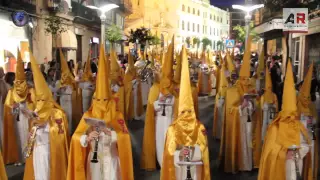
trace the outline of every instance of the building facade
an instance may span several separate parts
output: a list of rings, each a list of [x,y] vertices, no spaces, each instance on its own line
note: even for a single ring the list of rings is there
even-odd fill
[[[184,44],[188,44],[192,47],[193,38],[199,38],[200,40],[206,37],[211,40],[212,44],[211,49],[218,49],[217,45],[218,41],[223,41],[229,37],[230,21],[230,17],[229,12],[210,5],[209,0],[178,0],[174,1],[168,0],[138,0],[133,2],[133,14],[126,19],[126,32],[143,26],[150,29],[153,33],[157,33],[159,37],[163,37],[164,43],[166,45],[171,41],[171,37],[175,35],[175,43],[179,48]]]
[[[101,23],[98,12],[87,7],[87,5],[93,5],[98,7],[106,3],[114,3],[120,6],[106,14],[107,17],[106,28],[112,24],[117,24],[123,31],[124,27],[124,17],[131,13],[130,0],[87,0],[83,1],[73,0],[11,0],[9,1],[0,1],[0,21],[2,25],[0,38],[6,40],[0,43],[0,66],[5,67],[6,71],[15,71],[15,60],[17,56],[17,47],[23,50],[30,48],[39,63],[43,63],[59,57],[54,54],[57,48],[62,48],[67,60],[73,59],[75,61],[85,61],[90,51],[92,57],[97,57],[100,43]],[[45,31],[46,27],[45,19],[52,17],[52,14],[62,20],[61,26],[65,30],[55,39],[51,35]],[[12,23],[12,14],[18,10],[24,10],[29,16],[29,23],[22,27],[18,27]],[[121,42],[115,46],[119,53],[124,49]],[[23,61],[29,62],[28,54],[25,54]]]

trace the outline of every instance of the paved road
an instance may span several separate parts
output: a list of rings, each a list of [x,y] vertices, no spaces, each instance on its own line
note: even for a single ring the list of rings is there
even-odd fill
[[[210,154],[211,176],[213,180],[257,180],[257,171],[239,173],[235,175],[223,173],[217,166],[216,164],[218,156],[219,146],[219,142],[212,139],[212,130],[214,102],[213,96],[207,99],[200,97],[199,100],[200,115],[200,119],[207,129],[208,133],[208,137]],[[144,121],[134,121],[129,123],[129,127],[131,135],[132,144],[135,175],[135,180],[160,180],[160,171],[146,172],[140,170],[140,158],[142,146],[142,139],[143,135]],[[10,180],[22,180],[23,167],[15,167],[11,166],[7,168]]]

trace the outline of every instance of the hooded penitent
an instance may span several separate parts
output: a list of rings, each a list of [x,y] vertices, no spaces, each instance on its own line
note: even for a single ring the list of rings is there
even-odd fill
[[[172,39],[172,43],[170,44],[166,53],[165,59],[163,63],[161,75],[160,86],[160,90],[163,95],[167,95],[171,93],[172,93],[173,83],[172,85],[173,74],[173,67],[174,49],[174,36]]]
[[[30,58],[31,66],[33,74],[36,96],[36,107],[34,111],[38,115],[38,119],[32,122],[38,124],[43,124],[48,123],[50,128],[49,132],[50,152],[50,180],[62,179],[66,179],[68,163],[68,149],[69,145],[68,140],[68,122],[65,114],[61,108],[54,100],[52,96],[52,93],[47,84],[39,68],[33,55],[30,52]],[[26,161],[24,176],[24,180],[34,179],[34,171],[33,156],[30,156]]]
[[[83,148],[80,143],[80,137],[86,132],[89,127],[86,123],[84,119],[88,117],[93,118],[99,119],[105,122],[108,127],[112,127],[117,133],[117,141],[118,153],[120,161],[120,166],[121,178],[124,180],[133,180],[134,177],[133,172],[133,166],[131,146],[130,136],[127,129],[122,113],[116,110],[116,103],[112,97],[109,83],[108,78],[109,74],[104,54],[104,49],[101,45],[98,66],[99,71],[98,71],[95,94],[94,95],[92,104],[88,111],[84,114],[72,138],[70,148],[69,158],[68,175],[67,180],[86,180],[88,176],[87,164],[87,160],[90,146]]]
[[[282,111],[278,115],[269,126],[267,132],[260,162],[258,180],[281,180],[286,179],[286,159],[288,148],[293,145],[300,146],[301,142],[300,143],[301,133],[310,145],[310,140],[308,136],[307,130],[297,117],[296,92],[294,82],[291,62],[289,61],[287,66],[287,70],[285,78],[284,86]],[[312,179],[311,163],[304,163],[304,175],[303,179],[308,180]],[[305,158],[310,159],[309,153]]]
[[[70,70],[61,49],[59,49],[60,54],[61,66],[61,73],[60,86],[63,87],[68,86],[68,85],[72,87],[74,86],[74,81],[75,83],[74,77],[70,71]]]
[[[210,172],[209,157],[207,140],[205,127],[196,119],[196,115],[194,109],[192,93],[190,81],[188,61],[186,51],[183,46],[181,60],[182,58],[182,75],[181,79],[185,79],[180,84],[179,112],[177,120],[173,122],[171,126],[167,129],[166,140],[163,158],[163,163],[161,171],[161,180],[175,180],[176,178],[175,168],[174,161],[174,153],[179,146],[193,146],[197,145],[200,146],[202,159],[203,163],[203,168],[201,176],[203,180],[210,180]]]
[[[124,74],[123,70],[120,66],[117,60],[117,55],[114,49],[111,49],[110,54],[110,79],[112,84],[116,84],[120,87],[119,88],[118,92],[114,92],[113,96],[120,101],[117,102],[117,109],[124,115],[126,115],[125,110],[125,91],[123,79],[124,79]]]
[[[91,68],[91,55],[90,51],[89,51],[86,63],[84,69],[82,77],[82,81],[88,81],[92,82],[93,80],[93,74]]]
[[[312,63],[304,79],[304,81],[301,88],[300,88],[298,97],[297,98],[297,104],[299,115],[303,114],[306,116],[312,116],[312,113],[310,109],[311,101],[311,93],[310,95],[312,77],[313,73],[313,68],[314,64]]]
[[[226,73],[226,69],[225,66],[222,66],[221,68],[219,77],[220,77],[219,83],[218,92],[215,99],[215,104],[218,104],[221,97],[225,97],[226,95],[226,91],[228,87],[228,82],[227,78],[225,74]],[[218,112],[218,107],[216,106],[214,106],[214,111],[213,128],[213,137],[220,137],[220,135],[218,135],[219,129],[217,128],[222,128],[218,126],[218,113],[225,113],[223,112]],[[220,121],[223,122],[223,120]]]
[[[3,128],[3,156],[5,164],[13,163],[18,162],[19,158],[17,139],[16,133],[15,122],[16,120],[12,113],[12,107],[17,103],[21,103],[25,102],[29,110],[34,110],[35,102],[35,92],[33,88],[28,88],[25,75],[23,63],[19,49],[18,50],[17,63],[16,68],[16,72],[14,84],[12,89],[8,91],[5,101],[4,107]]]
[[[125,114],[126,120],[130,120],[134,118],[134,103],[133,96],[135,96],[131,93],[133,93],[133,86],[132,82],[135,78],[136,80],[136,73],[137,75],[136,69],[134,65],[133,58],[130,52],[128,54],[128,66],[126,70],[124,78],[125,94],[126,94],[125,101],[126,110],[125,108],[126,116]]]
[[[233,62],[233,60],[230,55],[228,52],[226,55],[227,64],[227,68],[231,76],[232,73],[236,73],[236,68]]]

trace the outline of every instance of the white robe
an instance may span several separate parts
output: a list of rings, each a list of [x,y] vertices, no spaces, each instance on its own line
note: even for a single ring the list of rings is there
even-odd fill
[[[155,116],[156,122],[156,149],[157,159],[160,166],[162,166],[163,158],[164,147],[165,143],[166,133],[168,128],[171,124],[173,120],[174,106],[173,108],[174,103],[174,99],[175,100],[173,96],[170,96],[170,97],[166,99],[165,103],[169,105],[166,105],[165,110],[166,116],[162,116],[163,110],[163,106],[161,105],[159,105],[159,103],[163,103],[158,100],[154,102],[154,106],[156,114],[156,118]],[[160,92],[159,99],[163,96]]]
[[[194,180],[201,180],[202,171],[203,167],[202,159],[200,147],[197,145],[195,145],[195,149],[193,157],[191,161],[195,161],[199,163],[200,164],[198,165],[191,166],[190,170],[191,172],[191,176],[193,179]],[[180,160],[179,156],[180,154],[180,150],[176,150],[174,154],[174,162],[176,174],[176,179],[179,180],[185,180],[187,175],[187,168],[188,167],[179,165]],[[201,164],[202,162],[202,165],[199,165]]]
[[[72,134],[74,128],[72,122],[72,87],[70,86],[66,86],[66,88],[62,93],[61,91],[60,98],[60,105],[66,114],[67,116],[68,121],[69,133],[71,136],[71,132]]]
[[[88,82],[83,82],[79,83],[79,86],[82,90],[82,98],[83,112],[85,112],[90,108],[91,104],[92,97],[94,92],[94,88],[92,84],[93,83],[86,81]]]
[[[141,82],[141,86],[142,98],[143,105],[147,105],[148,101],[148,97],[150,89],[152,85],[152,83],[150,82],[152,82],[151,78],[148,78],[145,82]]]
[[[268,127],[271,123],[273,119],[271,118],[270,117],[270,109],[269,105],[271,104],[265,103],[264,102],[263,109],[263,120],[262,124],[261,139],[263,144],[264,140],[267,130]],[[276,105],[274,104],[271,105],[275,108],[276,108]]]
[[[225,110],[224,102],[225,104],[225,99],[224,97],[220,97],[218,101],[217,108],[217,129],[216,127],[217,133],[216,131],[217,136],[216,137],[217,139],[221,139],[222,128],[222,124],[225,117],[224,108]]]
[[[93,163],[91,162],[94,152],[96,141],[93,141],[89,144],[91,144],[91,150],[88,156],[88,162],[87,167],[88,175],[87,180],[121,180],[120,162],[117,147],[117,135],[115,131],[111,131],[111,136],[105,135],[105,133],[101,132],[99,136],[98,149],[98,163]],[[80,139],[80,142],[83,147],[87,147],[88,145],[87,140],[86,142],[87,135],[82,135]]]
[[[241,110],[241,107],[239,107],[240,119],[240,136],[241,141],[238,143],[241,143],[241,151],[242,157],[243,169],[239,169],[242,171],[251,171],[253,167],[253,161],[252,133],[252,124],[253,118],[252,120],[253,107],[254,107],[252,103],[250,102],[249,101],[249,106]],[[247,122],[249,117],[250,115],[251,123]]]
[[[309,151],[310,149],[305,139],[302,135],[300,132],[301,145],[298,151],[299,156],[298,161],[299,170],[300,174],[300,176],[303,168],[303,159]],[[297,180],[296,169],[295,163],[294,159],[287,159],[286,162],[286,180]]]
[[[19,116],[14,116],[15,127],[16,131],[17,142],[19,150],[19,162],[24,163],[25,161],[23,153],[27,144],[29,131],[29,121],[28,117],[23,114],[21,110],[24,109],[28,108],[27,107],[26,103],[19,103],[19,108],[20,108],[19,112]],[[18,120],[17,118],[19,118],[19,122]]]
[[[35,180],[49,180],[50,178],[50,147],[49,132],[50,128],[48,122],[45,127],[41,128],[39,128],[36,132],[35,142],[34,146],[33,155],[33,162],[34,174]]]

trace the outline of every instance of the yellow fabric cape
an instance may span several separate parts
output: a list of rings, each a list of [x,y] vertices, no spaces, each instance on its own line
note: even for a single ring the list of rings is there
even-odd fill
[[[155,119],[154,102],[158,99],[160,91],[160,84],[158,83],[154,83],[152,87],[150,89],[148,97],[148,101],[146,113],[145,123],[143,141],[142,151],[141,158],[141,168],[145,170],[155,170],[156,168],[156,152],[155,131]]]
[[[57,107],[52,109],[51,115],[48,120],[50,128],[49,138],[50,142],[50,166],[49,164],[50,170],[50,180],[66,179],[67,175],[68,161],[68,150],[69,146],[68,127],[68,122],[65,113]],[[34,179],[33,157],[32,155],[26,159],[26,162],[24,174],[24,180],[29,180]],[[61,121],[61,125],[58,124],[57,120]],[[60,133],[59,130],[63,130]]]
[[[92,112],[92,106],[83,116],[74,134],[73,134],[70,146],[69,161],[68,173],[67,180],[86,180],[88,175],[87,174],[87,158],[90,151],[90,145],[86,148],[82,147],[80,143],[80,139],[81,135],[85,134],[85,133],[89,127],[85,122],[84,118],[89,117],[93,117]],[[131,145],[130,136],[128,133],[128,130],[124,122],[124,118],[121,112],[112,110],[114,114],[110,123],[106,125],[113,127],[112,128],[116,131],[117,135],[117,140],[118,150],[120,162],[121,176],[123,180],[133,180],[134,178],[133,170],[132,149]]]
[[[300,123],[299,119],[293,116],[284,118],[281,117],[281,113],[273,121],[268,128],[263,148],[260,162],[258,180],[282,180],[286,179],[286,157],[288,149],[288,146],[285,146],[285,144],[290,144],[290,141],[294,140],[296,135],[300,136],[300,131],[310,144],[310,140],[308,137],[307,131],[304,126],[304,125]],[[303,174],[303,180],[312,180],[312,169],[310,161],[311,155],[310,151],[305,157],[305,161],[303,169],[304,169]],[[287,142],[280,142],[278,137],[282,137],[293,138]],[[280,132],[280,129],[284,129],[283,128],[287,129],[287,132]],[[298,142],[292,142],[295,144],[300,144],[300,138],[298,138]],[[294,137],[291,135],[295,134]]]
[[[7,180],[8,179],[7,176],[6,171],[3,160],[2,155],[0,150],[0,180]]]
[[[192,93],[193,98],[194,108],[196,115],[197,118],[199,118],[199,110],[198,95],[198,88],[196,84],[195,83],[191,83]]]
[[[174,121],[172,125],[171,124],[167,131],[165,146],[163,157],[163,163],[161,171],[161,180],[176,180],[174,161],[174,153],[178,147],[178,145],[184,144],[183,139],[183,137],[179,136],[179,128],[175,127],[177,126],[177,121]],[[194,131],[195,140],[196,141],[192,142],[191,146],[198,144],[200,147],[202,158],[203,166],[202,173],[201,178],[202,176],[202,180],[210,180],[210,172],[209,157],[209,153],[207,141],[206,130],[204,126],[198,121],[197,122]]]
[[[211,77],[210,73],[208,76],[209,76],[208,80],[207,84],[208,83],[207,89],[205,89],[202,87],[203,83],[204,83],[202,78],[203,74],[201,71],[198,73],[198,92],[201,93],[205,93],[210,94],[212,89],[211,81]]]
[[[16,118],[17,117],[12,114],[12,106],[16,103],[14,100],[14,96],[18,96],[14,93],[13,89],[9,89],[5,102],[4,107],[3,131],[3,146],[2,144],[3,150],[2,148],[3,154],[3,159],[5,164],[15,163],[19,161],[19,154],[16,133],[16,129],[15,124]],[[28,88],[28,93],[26,99],[27,106],[29,110],[33,111],[35,107],[35,90],[32,88]]]
[[[133,107],[134,109],[133,94],[132,96],[133,90],[132,92],[133,88],[132,83],[131,81],[135,78],[131,75],[132,74],[126,73],[124,77],[124,81],[125,95],[125,113],[126,111],[125,118],[127,120],[131,120],[134,118],[134,114]]]
[[[253,141],[252,139],[253,151],[253,156],[254,168],[259,168],[260,161],[262,148],[262,140],[261,136],[263,121],[263,107],[265,102],[271,102],[276,105],[276,111],[278,111],[278,105],[277,96],[273,93],[272,92],[273,97],[272,99],[266,100],[266,98],[265,94],[256,100],[256,109],[253,115],[254,122],[253,120],[252,125],[252,133]]]

